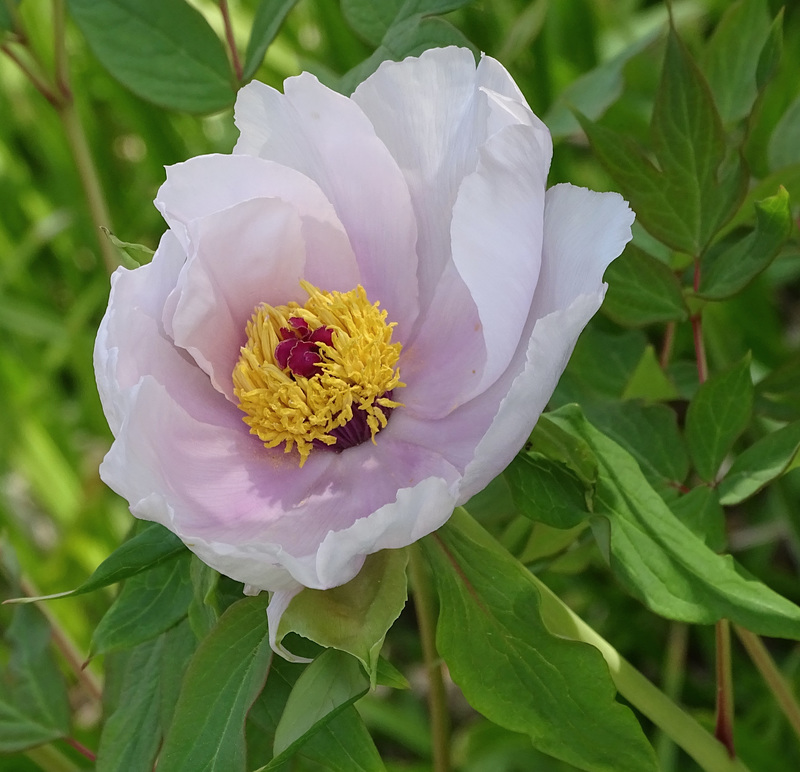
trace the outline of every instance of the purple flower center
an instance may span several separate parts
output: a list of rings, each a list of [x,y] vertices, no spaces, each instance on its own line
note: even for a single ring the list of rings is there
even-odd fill
[[[321,373],[322,369],[319,365],[321,358],[318,352],[319,344],[332,345],[332,329],[325,326],[316,328],[312,331],[305,320],[299,317],[290,317],[289,322],[291,328],[282,327],[279,332],[282,340],[275,348],[275,358],[278,365],[281,369],[289,369],[292,374],[310,378]]]
[[[330,430],[329,434],[336,438],[336,444],[329,445],[319,440],[313,440],[313,446],[318,449],[340,453],[344,450],[361,444],[368,441],[372,438],[372,431],[368,422],[368,413],[359,408],[353,411],[353,417],[342,426]],[[378,404],[379,408],[387,420],[394,408]],[[392,390],[388,390],[382,397],[390,401],[392,397]]]

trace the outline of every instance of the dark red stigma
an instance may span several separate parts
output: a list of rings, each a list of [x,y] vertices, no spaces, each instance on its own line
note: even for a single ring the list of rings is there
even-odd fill
[[[339,453],[348,448],[364,443],[372,438],[372,433],[367,421],[367,412],[359,408],[353,411],[353,416],[343,426],[330,430],[329,434],[336,438],[336,444],[328,445],[319,440],[313,440],[313,447]],[[388,420],[393,408],[379,405],[380,409]],[[390,390],[383,394],[383,398],[391,399],[394,391]]]
[[[332,329],[324,326],[311,330],[305,320],[299,317],[292,317],[288,320],[291,328],[280,328],[281,342],[276,346],[274,354],[278,366],[282,369],[288,368],[292,374],[310,378],[322,372],[320,365],[321,359],[318,349],[320,343],[332,345]]]

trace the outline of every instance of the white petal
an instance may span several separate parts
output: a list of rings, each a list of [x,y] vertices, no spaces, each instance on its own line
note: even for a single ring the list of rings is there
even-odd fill
[[[379,301],[391,320],[398,323],[397,338],[402,341],[407,339],[418,312],[417,291],[416,225],[407,187],[394,159],[376,136],[373,127],[355,103],[323,86],[312,75],[305,74],[285,81],[285,96],[261,83],[253,82],[241,90],[236,104],[235,117],[241,136],[233,152],[269,159],[298,170],[315,181],[333,205],[349,236],[359,267],[361,281],[371,301]]]

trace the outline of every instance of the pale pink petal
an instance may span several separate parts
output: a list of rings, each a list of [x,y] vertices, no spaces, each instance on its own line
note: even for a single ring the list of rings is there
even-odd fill
[[[529,314],[539,274],[541,259],[545,188],[548,164],[542,157],[532,128],[522,125],[511,125],[493,135],[481,149],[477,169],[463,180],[454,208],[451,229],[453,259],[477,306],[487,352],[487,358],[480,382],[470,396],[479,393],[493,383],[507,367],[517,347]]]
[[[635,217],[626,203],[617,193],[598,193],[569,185],[560,185],[548,190],[546,198],[542,266],[531,313],[533,331],[527,346],[518,350],[505,376],[477,399],[477,403],[503,398],[490,429],[477,446],[474,458],[465,471],[459,497],[460,504],[479,491],[508,464],[524,443],[551,395],[565,367],[580,333],[602,303],[606,287],[601,278],[609,263],[620,254],[631,237],[630,227]]]
[[[406,341],[418,313],[416,224],[405,181],[394,160],[356,103],[322,86],[310,73],[285,81],[285,95],[254,81],[239,92],[235,113],[241,136],[233,152],[269,159],[298,170],[315,181],[332,204],[348,235],[359,266],[360,280],[372,302],[379,301],[391,320],[397,322],[397,340]]]
[[[191,359],[174,346],[165,332],[161,320],[161,306],[174,283],[185,260],[183,249],[170,231],[163,236],[151,263],[131,271],[121,268],[114,273],[108,308],[99,329],[94,352],[94,363],[99,393],[112,432],[117,435],[128,408],[128,393],[146,374],[163,385],[175,399],[184,403],[193,415],[211,420],[221,420],[215,392],[204,373],[195,366]]]
[[[197,157],[183,163],[167,167],[167,179],[160,189],[155,203],[190,255],[193,250],[189,242],[189,224],[252,199],[277,198],[295,208],[302,221],[302,233],[306,248],[305,279],[324,289],[345,291],[353,288],[359,281],[359,270],[346,233],[331,204],[315,182],[294,169],[256,157],[240,155],[209,155]]]

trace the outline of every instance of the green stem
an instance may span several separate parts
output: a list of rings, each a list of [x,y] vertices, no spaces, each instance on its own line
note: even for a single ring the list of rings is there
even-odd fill
[[[25,754],[28,758],[39,766],[45,772],[80,772],[80,768],[52,744],[48,744],[27,750]]]
[[[734,625],[734,630],[770,689],[796,734],[800,739],[800,707],[794,697],[788,683],[776,665],[759,636],[741,627]]]
[[[684,680],[689,627],[682,623],[674,622],[669,625],[662,688],[665,695],[675,702],[679,700],[682,691]],[[673,741],[665,732],[661,731],[654,744],[662,772],[670,772],[676,768],[677,747]]]
[[[433,751],[433,772],[450,772],[450,720],[444,683],[442,663],[437,651],[435,641],[435,621],[434,606],[429,574],[419,544],[412,544],[409,550],[409,569],[416,613],[421,639],[424,660],[429,680],[428,703],[430,716]]]
[[[77,114],[74,102],[71,100],[59,108],[59,114],[81,181],[92,221],[95,228],[104,264],[109,272],[113,272],[119,265],[112,242],[103,234],[102,228],[106,228],[113,232],[113,227],[97,170],[94,164],[84,130]]]
[[[663,731],[707,772],[747,772],[747,768],[740,759],[730,757],[726,748],[711,735],[694,719],[679,707],[629,663],[606,641],[574,613],[545,585],[532,574],[533,579],[541,593],[541,608],[543,619],[553,634],[591,644],[599,650],[607,662],[612,678],[620,694]]]

